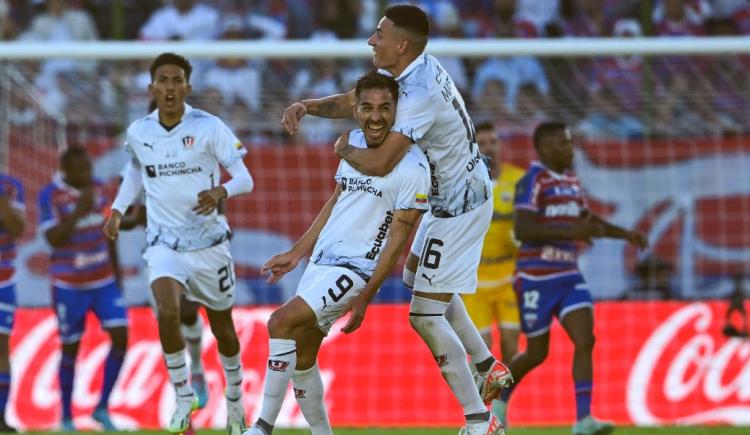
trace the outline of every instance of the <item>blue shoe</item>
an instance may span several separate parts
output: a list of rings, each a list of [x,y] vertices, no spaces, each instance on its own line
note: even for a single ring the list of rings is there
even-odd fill
[[[116,431],[118,430],[115,426],[111,420],[108,410],[105,408],[96,408],[92,415],[93,419],[101,424],[104,430],[110,432]]]
[[[62,432],[76,432],[76,428],[75,427],[72,419],[63,419],[61,423],[61,427],[60,430]]]
[[[209,398],[208,393],[208,387],[203,373],[195,373],[191,375],[191,386],[198,400],[198,409],[201,409],[205,407],[207,403]]]

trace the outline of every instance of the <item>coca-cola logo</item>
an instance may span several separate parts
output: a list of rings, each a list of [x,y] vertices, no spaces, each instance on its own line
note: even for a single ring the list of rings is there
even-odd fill
[[[737,338],[726,339],[720,334],[721,320],[714,321],[716,314],[707,303],[694,303],[676,311],[656,328],[641,348],[630,371],[627,387],[627,407],[630,418],[637,425],[655,425],[667,423],[700,424],[709,423],[750,424],[750,341]]]

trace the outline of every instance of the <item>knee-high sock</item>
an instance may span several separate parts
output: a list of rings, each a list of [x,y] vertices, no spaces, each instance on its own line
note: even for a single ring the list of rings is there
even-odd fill
[[[202,359],[202,335],[204,323],[202,318],[199,314],[195,323],[191,325],[181,324],[181,330],[186,342],[186,347],[190,356],[190,373],[195,374],[204,373],[204,369]]]
[[[313,435],[332,435],[333,433],[328,417],[324,401],[324,387],[318,365],[316,364],[312,367],[305,370],[295,370],[292,377],[295,397],[304,416],[309,425]]]
[[[458,337],[444,315],[449,304],[425,298],[414,296],[411,303],[410,312],[410,322],[429,348],[433,355],[440,369],[443,376],[463,408],[465,415],[488,415],[487,410],[481,399],[474,382],[473,377],[466,358],[466,353]]]
[[[97,407],[106,409],[107,407],[109,398],[114,387],[118,377],[125,358],[125,351],[121,349],[117,349],[113,347],[110,351],[105,362],[103,383],[100,401]]]
[[[448,321],[476,366],[480,374],[486,374],[495,359],[491,353],[484,340],[471,319],[459,294],[454,294],[445,313],[445,317]]]
[[[194,393],[190,384],[188,381],[188,373],[184,349],[182,349],[174,353],[164,353],[165,360],[170,380],[175,388],[178,401],[184,401],[193,400]]]
[[[224,370],[226,383],[226,389],[225,393],[227,398],[233,401],[239,400],[242,394],[242,366],[239,353],[233,356],[229,357],[219,353],[219,357],[221,361]]]
[[[296,344],[295,340],[287,339],[275,339],[273,338],[269,340],[269,356],[266,370],[266,374],[264,388],[264,398],[259,418],[268,425],[273,426],[278,416],[296,365]]]
[[[63,420],[72,420],[72,399],[75,371],[75,364],[76,360],[75,356],[69,356],[62,352],[59,371],[59,380],[61,392],[62,412]]]

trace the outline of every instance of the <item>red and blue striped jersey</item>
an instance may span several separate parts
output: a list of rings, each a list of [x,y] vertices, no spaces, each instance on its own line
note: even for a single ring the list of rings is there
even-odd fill
[[[0,286],[4,286],[10,283],[14,275],[14,261],[16,257],[16,244],[15,240],[3,226],[0,226]],[[24,199],[24,190],[23,186],[19,180],[9,175],[0,173],[0,193],[6,197],[14,208],[21,210],[25,210]]]
[[[55,286],[73,289],[87,289],[101,287],[115,280],[109,247],[109,242],[104,235],[102,230],[109,201],[100,182],[94,181],[94,204],[89,214],[79,219],[72,234],[62,246],[52,248],[49,270]],[[81,192],[65,183],[61,175],[57,173],[52,182],[39,193],[40,227],[42,233],[58,224],[75,210]]]
[[[569,226],[576,222],[587,207],[587,203],[578,179],[572,172],[557,174],[538,162],[533,162],[524,176],[516,185],[514,204],[514,210],[525,210],[536,213],[538,221],[543,224],[562,227]],[[544,276],[578,273],[577,260],[580,242],[564,240],[552,240],[543,242],[522,242],[517,258],[516,270],[519,275]]]

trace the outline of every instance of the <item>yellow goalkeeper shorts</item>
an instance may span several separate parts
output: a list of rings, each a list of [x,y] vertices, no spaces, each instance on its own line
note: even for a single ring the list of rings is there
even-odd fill
[[[479,287],[475,294],[463,294],[461,295],[471,318],[478,330],[482,331],[491,329],[492,325],[496,323],[502,328],[520,329],[520,317],[515,293],[513,289],[512,280],[499,286],[491,287]]]

